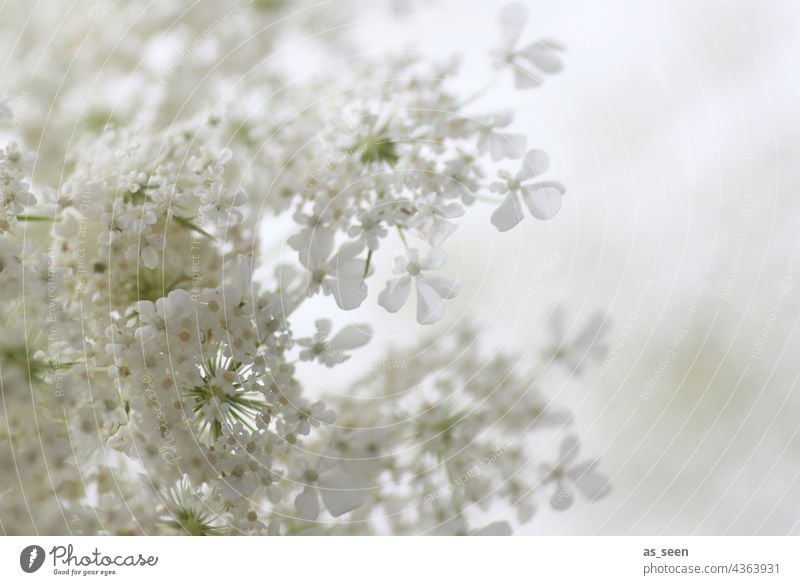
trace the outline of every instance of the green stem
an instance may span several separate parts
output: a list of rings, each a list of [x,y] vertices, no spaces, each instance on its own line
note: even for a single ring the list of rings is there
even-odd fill
[[[62,218],[56,218],[40,215],[18,214],[20,215],[16,215],[17,220],[22,221],[31,221],[54,222],[60,222]]]
[[[373,250],[369,249],[368,252],[367,256],[364,270],[362,278],[363,281],[367,277],[369,270],[373,253]]]
[[[212,240],[216,239],[209,233],[198,226],[190,220],[179,216],[172,216],[175,221],[180,225],[186,228],[196,232]]]
[[[409,250],[409,247],[403,230],[401,226],[398,225],[397,228],[399,235],[404,246],[407,251]]]
[[[499,72],[494,75],[494,76],[486,85],[479,89],[474,93],[469,96],[458,105],[460,109],[476,100],[486,93],[490,89],[494,86],[495,83],[499,80],[501,73]]]

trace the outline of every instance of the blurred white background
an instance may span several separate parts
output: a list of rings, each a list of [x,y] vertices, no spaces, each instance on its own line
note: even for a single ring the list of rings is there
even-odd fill
[[[564,209],[553,222],[526,221],[506,235],[487,228],[491,207],[474,214],[449,242],[450,271],[462,281],[464,294],[447,311],[450,324],[469,311],[487,322],[495,343],[524,350],[547,333],[542,321],[554,302],[565,303],[579,327],[596,308],[609,312],[612,322],[610,356],[589,374],[589,383],[545,389],[577,409],[577,429],[584,433],[586,454],[600,457],[615,486],[613,496],[599,503],[575,506],[565,517],[543,509],[528,529],[533,533],[618,534],[783,534],[800,532],[800,461],[797,322],[800,249],[800,177],[795,160],[800,146],[798,67],[800,52],[800,3],[753,1],[644,3],[587,1],[527,2],[532,16],[522,39],[554,38],[567,47],[565,71],[534,91],[513,92],[507,78],[474,106],[508,106],[518,111],[515,128],[552,156],[552,176],[568,185]],[[434,56],[463,51],[469,79],[485,79],[492,69],[486,52],[498,41],[492,18],[501,3],[476,1],[396,2],[394,18],[379,10],[350,18],[352,34],[362,35],[376,52],[413,46]],[[366,302],[363,311],[384,322],[386,334],[369,348],[378,355],[387,344],[401,344],[410,336],[409,319],[383,314]]]

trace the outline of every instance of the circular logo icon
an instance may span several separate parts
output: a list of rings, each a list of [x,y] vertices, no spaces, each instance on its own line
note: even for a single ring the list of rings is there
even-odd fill
[[[20,565],[23,571],[27,573],[32,573],[40,569],[44,562],[45,558],[45,551],[41,546],[35,545],[30,545],[23,549],[20,555]]]

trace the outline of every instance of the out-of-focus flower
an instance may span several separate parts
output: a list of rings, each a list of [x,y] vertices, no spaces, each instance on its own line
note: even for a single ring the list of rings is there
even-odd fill
[[[609,325],[607,315],[601,311],[595,312],[577,332],[571,336],[566,323],[565,308],[559,305],[554,308],[549,321],[552,341],[542,354],[545,359],[561,364],[570,371],[574,373],[580,373],[591,360],[601,358],[607,352],[607,342],[605,338]]]
[[[560,183],[552,181],[545,181],[530,183],[524,183],[546,172],[549,167],[549,158],[542,150],[531,150],[524,157],[522,168],[514,175],[504,170],[499,171],[500,180],[491,185],[493,191],[505,196],[504,200],[492,215],[492,223],[501,231],[506,231],[517,225],[523,218],[522,209],[520,199],[525,203],[531,214],[538,219],[545,220],[553,218],[561,208],[561,202],[565,189]]]
[[[337,333],[333,338],[329,339],[332,329],[332,322],[328,319],[320,319],[315,322],[317,332],[313,337],[296,339],[296,343],[303,348],[299,354],[300,359],[306,361],[317,360],[326,366],[331,367],[348,359],[346,351],[356,349],[368,343],[372,335],[372,328],[367,324],[347,326]]]
[[[508,67],[513,70],[516,87],[522,89],[532,88],[541,86],[544,80],[544,75],[557,73],[562,70],[563,64],[560,55],[564,50],[560,44],[551,40],[538,40],[518,49],[517,45],[529,19],[528,9],[521,3],[514,2],[506,5],[499,10],[497,18],[500,26],[501,42],[499,46],[492,51],[492,56],[497,59],[501,67]]]
[[[432,248],[425,257],[420,258],[418,250],[414,249],[409,250],[408,255],[398,257],[395,261],[394,274],[399,276],[388,281],[384,290],[380,293],[378,303],[390,312],[397,312],[406,302],[410,294],[412,282],[416,285],[417,297],[417,321],[421,324],[429,324],[440,320],[444,315],[444,300],[454,298],[460,289],[457,283],[448,278],[427,273],[442,267],[447,259],[445,254],[440,248]]]
[[[555,485],[555,491],[550,500],[552,507],[558,510],[563,510],[571,507],[575,498],[575,491],[580,492],[588,501],[596,501],[607,495],[610,491],[609,479],[597,471],[598,462],[594,460],[577,463],[580,446],[579,440],[575,437],[568,437],[562,442],[559,459],[555,465],[542,467],[545,484],[551,483]]]

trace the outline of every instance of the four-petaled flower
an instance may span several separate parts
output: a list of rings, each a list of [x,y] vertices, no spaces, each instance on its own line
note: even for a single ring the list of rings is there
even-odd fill
[[[584,497],[591,501],[599,500],[611,491],[609,479],[596,470],[599,461],[590,460],[579,463],[575,463],[579,453],[580,445],[579,441],[574,435],[564,439],[562,443],[558,462],[552,466],[542,465],[544,476],[543,484],[554,483],[557,488],[551,498],[551,504],[554,509],[561,510],[569,508],[573,503],[575,490],[579,491]]]
[[[324,294],[333,296],[337,304],[341,309],[350,310],[358,308],[367,296],[367,287],[364,280],[368,268],[365,260],[357,257],[364,248],[361,242],[351,242],[345,244],[336,252],[331,255],[331,247],[311,246],[308,251],[300,253],[300,262],[308,269],[308,278],[307,291],[310,296],[321,290]]]
[[[307,521],[315,521],[320,514],[320,499],[332,516],[339,517],[361,506],[366,500],[367,492],[358,486],[356,479],[341,466],[336,466],[336,461],[326,457],[319,457],[314,465],[309,464],[305,459],[300,459],[296,481],[303,486],[303,491],[295,497],[294,503],[300,518]]]
[[[386,310],[393,313],[399,310],[405,303],[409,297],[412,280],[416,283],[417,295],[417,321],[421,324],[430,324],[440,320],[444,314],[444,299],[451,299],[457,295],[459,288],[457,283],[448,278],[426,273],[444,266],[446,259],[445,253],[440,248],[432,248],[425,258],[420,259],[418,251],[414,249],[409,250],[407,257],[398,257],[395,261],[394,274],[399,276],[388,281],[384,290],[380,293],[378,301]]]
[[[329,368],[350,358],[344,351],[356,349],[366,344],[372,338],[372,329],[368,324],[350,325],[344,328],[331,339],[329,339],[332,329],[332,322],[328,319],[320,319],[315,322],[317,332],[313,337],[297,339],[296,343],[303,348],[298,355],[300,359],[306,361],[317,360]]]
[[[529,16],[528,10],[524,5],[515,2],[502,7],[498,13],[498,21],[502,28],[502,41],[499,47],[492,51],[492,56],[499,61],[501,66],[510,67],[514,72],[516,87],[520,89],[539,87],[543,82],[543,75],[559,73],[564,66],[559,55],[565,49],[553,40],[542,40],[531,43],[521,48],[516,47],[522,32],[527,24]]]
[[[573,373],[579,374],[587,362],[593,359],[600,359],[607,352],[607,345],[605,335],[608,328],[608,319],[605,313],[598,311],[591,315],[581,329],[570,338],[570,331],[565,322],[565,317],[563,308],[559,306],[553,310],[549,323],[552,334],[552,344],[542,352],[544,357],[552,362],[559,363]]]
[[[534,149],[529,151],[525,156],[522,168],[514,175],[502,169],[498,174],[501,180],[494,183],[491,188],[495,192],[505,195],[505,199],[492,215],[491,222],[501,231],[506,231],[514,227],[523,219],[523,215],[520,198],[524,201],[531,214],[538,219],[547,220],[555,216],[560,209],[562,197],[565,192],[564,188],[560,183],[553,181],[545,181],[530,183],[523,183],[546,172],[549,166],[549,158],[543,151]]]

